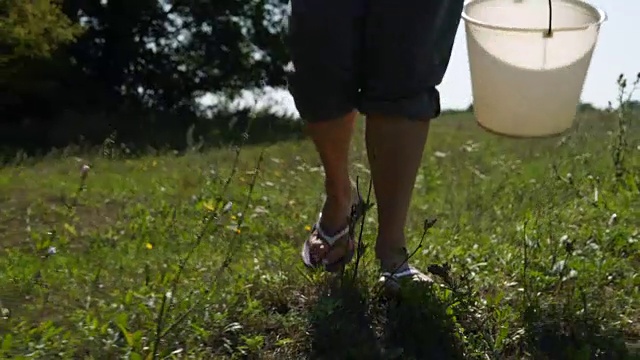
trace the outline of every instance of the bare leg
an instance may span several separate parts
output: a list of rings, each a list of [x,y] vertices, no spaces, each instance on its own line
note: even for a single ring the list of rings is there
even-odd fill
[[[366,127],[366,142],[369,161],[377,203],[379,228],[376,245],[376,254],[384,271],[393,271],[406,260],[405,248],[406,244],[404,229],[417,173],[422,157],[429,129],[430,121],[421,121],[390,118],[378,116],[368,116]],[[406,263],[400,270],[407,267]]]
[[[349,152],[355,123],[356,111],[334,120],[308,123],[307,130],[315,145],[324,168],[325,176],[325,189],[327,198],[322,211],[322,217],[320,224],[324,231],[330,235],[338,232],[348,224],[352,201],[352,191],[349,173]],[[325,242],[313,237],[310,241],[312,256],[319,259],[325,259],[329,262],[333,262],[339,259],[345,252],[344,246],[337,246],[330,248]]]

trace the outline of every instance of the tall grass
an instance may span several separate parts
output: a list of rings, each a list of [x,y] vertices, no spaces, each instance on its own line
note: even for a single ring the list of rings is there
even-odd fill
[[[640,337],[640,155],[640,132],[636,116],[627,106],[632,87],[621,77],[618,104],[609,111],[581,113],[576,128],[558,139],[508,140],[479,131],[469,113],[449,114],[435,122],[418,178],[407,235],[410,240],[413,264],[434,274],[436,286],[407,288],[398,300],[378,297],[377,267],[370,248],[375,237],[376,207],[371,207],[361,229],[358,261],[338,276],[306,271],[301,264],[297,252],[321,205],[322,170],[308,140],[282,142],[265,147],[242,144],[220,150],[157,154],[132,158],[111,138],[98,152],[53,154],[43,159],[22,159],[0,170],[0,354],[5,358],[179,359],[184,358],[321,359],[632,359]],[[360,131],[353,153],[353,172],[366,196],[369,175]]]

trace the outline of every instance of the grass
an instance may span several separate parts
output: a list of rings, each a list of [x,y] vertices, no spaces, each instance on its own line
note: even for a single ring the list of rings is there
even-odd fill
[[[508,140],[478,130],[470,114],[448,114],[434,124],[418,178],[407,231],[415,265],[434,273],[437,286],[407,288],[400,300],[382,300],[378,295],[376,267],[372,252],[375,235],[375,205],[368,214],[362,231],[363,258],[337,277],[302,269],[298,250],[321,205],[322,171],[309,140],[181,154],[158,154],[131,159],[111,142],[98,153],[79,155],[61,151],[42,159],[24,159],[0,170],[0,352],[2,358],[147,359],[302,359],[632,359],[640,334],[640,129],[632,121],[620,137],[618,115],[628,122],[630,114],[582,113],[577,128],[560,138],[539,140]],[[361,133],[354,146],[353,171],[365,196],[369,179]],[[85,163],[92,167],[84,181],[79,169]],[[424,231],[425,219],[438,218],[434,227]]]

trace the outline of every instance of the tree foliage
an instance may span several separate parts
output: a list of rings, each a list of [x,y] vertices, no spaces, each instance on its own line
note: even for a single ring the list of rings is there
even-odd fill
[[[3,142],[15,145],[58,146],[77,140],[79,135],[91,141],[99,141],[114,131],[126,139],[161,144],[184,138],[185,131],[193,124],[204,131],[216,122],[199,118],[197,99],[208,92],[232,95],[243,89],[284,85],[288,58],[283,39],[287,2],[282,0],[93,0],[2,0],[0,34],[2,74],[0,78],[0,129]]]
[[[36,58],[49,58],[58,47],[72,42],[81,31],[81,27],[72,23],[60,9],[60,1],[52,0],[35,0],[31,1],[19,0],[3,0],[0,4],[0,46],[3,50],[0,54],[0,64],[6,66],[11,65],[18,66],[20,61]]]

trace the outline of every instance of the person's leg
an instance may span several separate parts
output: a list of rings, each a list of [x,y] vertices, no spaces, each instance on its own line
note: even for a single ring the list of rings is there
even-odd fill
[[[440,114],[440,103],[439,94],[435,87],[441,82],[448,64],[463,5],[463,0],[407,0],[400,3],[390,0],[372,0],[366,19],[365,53],[366,58],[364,95],[360,108],[367,116],[366,142],[377,203],[379,228],[376,246],[376,255],[384,272],[408,270],[406,244],[404,229],[417,173],[420,165],[429,128],[429,121]]]
[[[295,70],[290,79],[290,88],[298,111],[307,124],[306,130],[313,141],[324,168],[326,199],[319,223],[303,249],[303,259],[307,265],[315,266],[321,262],[333,263],[341,258],[347,251],[348,236],[338,235],[348,226],[352,202],[352,192],[348,168],[348,160],[356,113],[355,109],[358,92],[356,61],[360,47],[361,24],[352,10],[344,0],[292,0],[292,13],[290,19],[290,49]],[[337,234],[338,238],[334,247],[327,238]]]
[[[377,204],[379,225],[375,250],[382,267],[386,271],[403,270],[407,267],[405,250],[406,244],[404,231],[409,207],[417,173],[421,161],[429,127],[429,121],[410,121],[404,118],[397,118],[372,115],[367,118],[366,141],[370,166]]]
[[[339,118],[328,121],[315,122],[307,124],[307,132],[314,143],[324,168],[325,177],[324,182],[326,198],[322,211],[322,216],[318,225],[330,236],[339,232],[348,224],[353,199],[351,183],[349,175],[349,157],[352,134],[353,134],[356,112],[352,112]],[[345,245],[348,246],[346,236],[339,240],[339,246],[331,246],[318,237],[312,237],[309,241],[313,256],[319,259],[323,259],[329,263],[333,263],[346,253]]]

